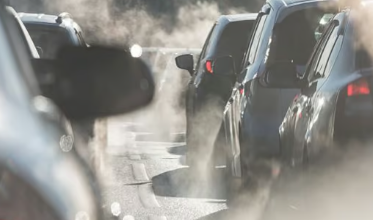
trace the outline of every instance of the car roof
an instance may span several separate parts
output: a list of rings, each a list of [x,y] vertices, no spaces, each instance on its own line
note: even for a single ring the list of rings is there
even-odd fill
[[[281,7],[290,7],[296,5],[297,5],[304,3],[308,3],[325,2],[329,1],[331,2],[335,2],[338,0],[267,0],[267,3],[274,7],[278,8]]]
[[[217,25],[218,23],[220,27],[218,28],[224,28],[227,24],[235,22],[244,21],[255,21],[257,17],[258,14],[256,13],[247,13],[243,14],[225,15],[221,15],[217,20]]]
[[[51,25],[56,26],[65,27],[69,26],[72,22],[72,19],[70,18],[63,18],[61,23],[59,23],[56,21],[59,16],[55,15],[45,14],[29,13],[19,12],[18,14],[22,22],[29,24],[40,24]]]
[[[246,20],[254,20],[256,19],[258,14],[256,13],[248,13],[244,14],[240,14],[228,15],[223,15],[220,17],[225,18],[230,22]]]

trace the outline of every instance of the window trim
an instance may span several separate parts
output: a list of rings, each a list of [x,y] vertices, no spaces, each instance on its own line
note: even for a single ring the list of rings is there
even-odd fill
[[[319,40],[317,44],[310,60],[307,66],[308,66],[306,72],[305,77],[307,77],[308,81],[311,82],[319,78],[321,77],[315,77],[315,74],[318,66],[319,66],[322,55],[324,53],[326,44],[329,40],[334,29],[335,28],[339,26],[339,22],[337,20],[333,20],[328,26],[326,30],[322,36]],[[316,62],[315,66],[313,64]]]
[[[249,48],[248,49],[247,58],[244,66],[246,66],[255,62],[256,57],[258,52],[258,50],[260,43],[261,39],[260,38],[255,49],[255,51],[253,51],[254,55],[253,58],[250,57],[252,49],[256,34],[258,32],[259,24],[261,23],[262,19],[264,19],[263,24],[263,26],[260,31],[259,36],[263,33],[264,25],[268,17],[268,14],[262,13],[264,14],[259,15],[257,19],[257,23],[251,39]]]

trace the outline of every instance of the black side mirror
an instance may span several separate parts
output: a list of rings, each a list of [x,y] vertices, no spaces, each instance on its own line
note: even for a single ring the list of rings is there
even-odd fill
[[[223,57],[218,57],[218,58],[214,60],[212,70],[213,68],[213,71],[214,75],[223,76],[235,76],[235,66],[233,58],[230,56],[221,56]]]
[[[123,50],[92,46],[90,47],[76,47],[68,46],[61,49],[57,55],[57,59],[53,61],[40,59],[38,62],[33,62],[35,71],[40,75],[40,70],[51,75],[53,71],[54,79],[49,88],[47,96],[51,98],[58,105],[68,118],[78,120],[102,117],[125,113],[146,105],[152,101],[155,88],[154,82],[149,69],[143,61],[137,58],[133,58],[130,53]]]
[[[193,75],[193,70],[194,66],[193,55],[191,54],[184,54],[179,56],[178,56],[175,58],[176,66],[181,69],[187,70],[190,74],[191,75]]]
[[[43,55],[43,51],[41,47],[37,46],[36,47],[37,51],[40,57],[44,56]]]
[[[274,88],[300,88],[300,85],[295,64],[290,62],[277,62],[268,67],[264,76],[264,81],[266,85],[266,86]]]

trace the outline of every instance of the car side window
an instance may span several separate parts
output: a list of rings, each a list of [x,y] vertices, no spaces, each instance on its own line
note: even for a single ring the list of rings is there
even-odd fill
[[[314,80],[318,72],[322,66],[324,61],[323,59],[326,55],[327,49],[326,47],[335,29],[337,29],[336,23],[332,22],[324,33],[323,35],[317,44],[317,45],[310,61],[307,68],[306,72],[306,76],[308,76],[308,81],[310,81]],[[333,44],[334,46],[334,42],[333,40]]]
[[[249,50],[247,54],[247,60],[244,65],[246,66],[247,65],[254,62],[261,37],[261,36],[266,19],[268,15],[265,14],[259,17],[258,18],[257,25],[256,25],[254,34],[252,35],[252,39],[250,45]]]
[[[319,63],[317,67],[316,68],[316,73],[321,76],[324,77],[326,68],[329,62],[329,59],[331,55],[333,49],[338,37],[338,29],[339,31],[338,25],[334,25],[333,29],[325,45],[323,53],[321,54]]]
[[[326,79],[328,77],[335,62],[337,58],[339,53],[342,46],[343,36],[337,36],[334,42],[334,44],[331,52],[330,53],[326,66],[324,70],[324,74],[323,74]],[[338,31],[338,28],[337,29]]]
[[[210,39],[213,32],[216,26],[216,24],[214,24],[209,33],[207,37],[204,45],[200,54],[198,58],[196,69],[198,69],[200,64],[200,61],[205,57],[207,49],[208,49],[210,43]]]

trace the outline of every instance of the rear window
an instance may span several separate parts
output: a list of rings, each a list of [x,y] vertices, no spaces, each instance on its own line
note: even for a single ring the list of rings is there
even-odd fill
[[[356,65],[356,69],[372,68],[373,67],[372,58],[370,54],[365,49],[361,49],[357,51],[357,56],[356,54],[357,60]]]
[[[68,45],[72,44],[71,38],[68,32],[63,28],[56,26],[47,27],[38,25],[25,24],[26,27],[35,45],[41,47],[43,52],[41,55],[42,58],[52,59],[56,57],[56,53],[61,46]]]
[[[254,23],[254,21],[239,21],[237,22],[229,23],[223,31],[219,40],[218,41],[215,55],[218,56],[226,55],[230,55],[234,58],[236,67],[240,67],[245,51],[248,44]]]

